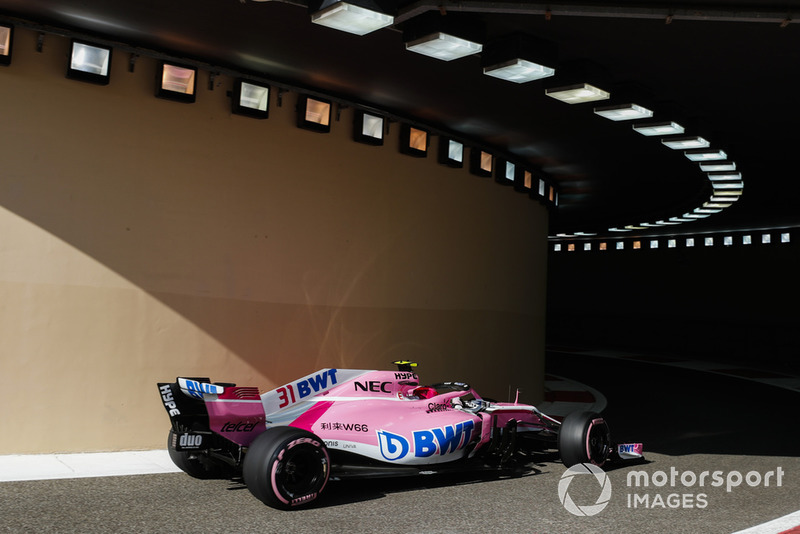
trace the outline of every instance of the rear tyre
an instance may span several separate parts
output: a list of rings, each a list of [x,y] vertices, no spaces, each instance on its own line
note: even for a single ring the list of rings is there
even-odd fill
[[[563,463],[568,467],[581,463],[590,463],[601,467],[608,458],[612,448],[609,428],[604,418],[596,412],[583,411],[570,413],[563,421],[558,436],[558,446]]]
[[[252,443],[245,457],[243,465],[243,477],[248,488],[254,496],[269,506],[280,509],[289,509],[308,504],[317,499],[327,483],[330,473],[330,461],[326,446],[322,440],[310,432],[292,427],[276,427],[267,430],[258,436]]]
[[[226,465],[210,458],[202,457],[199,454],[175,450],[175,432],[170,430],[168,438],[167,448],[170,458],[177,467],[192,477],[200,479],[204,479],[227,478],[231,473],[231,469]]]

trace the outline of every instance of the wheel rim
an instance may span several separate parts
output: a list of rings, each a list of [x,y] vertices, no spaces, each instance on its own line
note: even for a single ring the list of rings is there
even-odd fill
[[[325,479],[327,468],[324,456],[319,449],[309,445],[301,445],[287,451],[277,467],[275,474],[275,480],[290,499],[304,496],[319,490]]]
[[[587,440],[587,450],[589,458],[592,462],[599,465],[603,463],[609,454],[610,448],[610,439],[608,427],[603,419],[593,421],[589,429]]]

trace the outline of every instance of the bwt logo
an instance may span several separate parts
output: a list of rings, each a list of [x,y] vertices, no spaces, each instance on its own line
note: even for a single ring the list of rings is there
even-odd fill
[[[558,494],[561,502],[565,509],[574,515],[579,516],[592,516],[598,514],[607,506],[610,499],[612,491],[610,479],[602,469],[592,464],[582,463],[574,465],[567,470],[562,476],[558,486]],[[593,475],[601,487],[600,493],[594,505],[586,505],[580,506],[575,504],[568,492],[568,488],[574,477],[580,475]]]
[[[474,422],[470,420],[453,425],[448,425],[443,427],[413,432],[414,456],[418,458],[430,457],[436,454],[443,455],[455,452],[467,445],[470,441],[474,427]],[[390,462],[402,459],[412,450],[408,439],[401,435],[378,429],[377,433],[380,451],[383,457]]]
[[[337,380],[336,374],[338,369],[331,369],[315,374],[307,378],[276,389],[279,402],[278,408],[281,409],[302,399],[314,393],[318,393],[336,384]]]
[[[200,399],[204,399],[204,394],[221,394],[225,390],[220,386],[214,385],[193,380],[185,379],[185,390],[192,397]]]

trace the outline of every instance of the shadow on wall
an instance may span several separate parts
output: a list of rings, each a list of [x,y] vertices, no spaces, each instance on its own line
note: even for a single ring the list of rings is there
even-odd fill
[[[154,63],[142,58],[132,75],[117,61],[108,88],[83,84],[59,77],[67,40],[50,39],[44,53],[33,56],[35,33],[19,31],[14,66],[5,73],[0,113],[11,127],[0,141],[4,155],[0,194],[0,329],[1,375],[15,377],[10,397],[26,404],[9,407],[13,427],[26,429],[27,444],[0,437],[0,453],[106,450],[163,447],[167,421],[156,395],[155,382],[188,373],[268,389],[324,366],[388,368],[393,358],[420,360],[424,380],[461,379],[499,397],[518,385],[535,401],[541,396],[547,211],[524,196],[432,161],[399,156],[392,148],[362,146],[350,141],[347,117],[326,136],[296,129],[288,95],[266,122],[230,115],[223,91],[201,92],[192,106],[152,98]],[[60,403],[49,400],[57,390]]]

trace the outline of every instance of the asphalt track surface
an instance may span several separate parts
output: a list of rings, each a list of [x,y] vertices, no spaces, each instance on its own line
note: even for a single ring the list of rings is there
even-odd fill
[[[0,483],[0,532],[261,532],[356,533],[367,532],[492,533],[497,532],[732,533],[800,510],[800,429],[796,423],[799,393],[740,379],[644,363],[551,353],[547,371],[570,377],[602,391],[608,399],[607,415],[614,438],[643,440],[648,463],[606,469],[612,492],[606,507],[596,515],[579,517],[568,512],[559,500],[558,487],[565,470],[554,454],[539,454],[517,469],[501,473],[434,475],[412,478],[331,482],[322,497],[310,508],[288,512],[275,511],[254,499],[240,480],[196,480],[179,473],[167,474]],[[569,497],[579,506],[596,504],[601,488],[593,476],[574,476],[568,487]],[[646,487],[627,481],[631,472],[645,472],[651,483]],[[718,471],[722,485],[713,486],[712,474]],[[697,479],[707,470],[704,486]],[[763,482],[771,471],[769,487]]]

